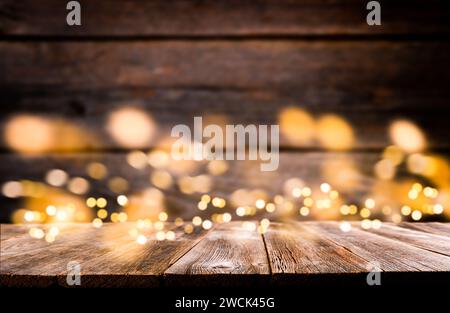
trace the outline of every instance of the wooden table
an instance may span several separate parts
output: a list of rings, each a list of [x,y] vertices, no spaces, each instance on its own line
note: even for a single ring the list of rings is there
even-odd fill
[[[28,233],[29,225],[1,225],[1,284],[5,286],[46,286],[55,285],[66,286],[67,265],[71,260],[81,264],[81,287],[102,286],[108,287],[123,286],[194,286],[297,285],[326,284],[330,282],[365,284],[367,273],[373,269],[381,271],[385,281],[400,281],[414,276],[442,280],[448,280],[450,269],[450,224],[438,223],[403,223],[396,225],[385,223],[378,229],[362,230],[356,222],[348,233],[341,231],[339,222],[308,222],[272,223],[266,233],[261,235],[256,231],[245,230],[242,222],[232,222],[218,226],[208,231],[198,228],[192,234],[184,234],[183,227],[167,223],[164,229],[176,232],[175,240],[158,241],[155,237],[156,230],[148,229],[142,232],[149,240],[144,244],[138,244],[129,233],[130,228],[135,227],[134,223],[105,224],[98,229],[89,224],[70,224],[63,226],[55,242],[48,243],[41,239],[31,238]]]

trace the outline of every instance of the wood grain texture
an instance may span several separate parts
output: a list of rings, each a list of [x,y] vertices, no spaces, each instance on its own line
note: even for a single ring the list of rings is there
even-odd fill
[[[334,113],[347,120],[354,129],[356,148],[379,148],[389,143],[387,128],[392,121],[400,117],[413,120],[427,132],[430,147],[448,147],[447,134],[448,99],[450,95],[446,82],[450,80],[450,73],[445,66],[437,64],[450,64],[450,44],[446,42],[340,42],[266,41],[254,40],[234,42],[225,40],[201,42],[178,41],[132,42],[0,42],[0,68],[5,74],[0,79],[0,87],[3,97],[1,128],[9,117],[21,112],[26,112],[62,118],[83,129],[88,139],[74,148],[80,149],[113,148],[118,146],[105,131],[105,122],[110,111],[121,106],[132,105],[142,108],[154,118],[159,130],[148,146],[154,146],[160,138],[168,136],[172,127],[179,123],[192,124],[194,115],[220,115],[230,124],[269,124],[278,122],[278,113],[286,106],[295,105],[306,109],[317,117],[327,113]],[[322,147],[317,141],[295,143],[282,136],[281,145],[287,147]]]
[[[53,244],[46,243],[44,240],[32,239],[27,234],[19,239],[12,237],[9,229],[1,236],[9,238],[2,242],[1,259],[2,284],[10,286],[42,286],[54,284],[66,286],[67,264],[73,260],[80,264],[84,287],[132,286],[139,287],[154,287],[160,284],[159,277],[170,264],[174,262],[195,244],[205,232],[199,231],[187,236],[180,230],[175,230],[177,234],[176,240],[162,243],[154,238],[154,232],[150,230],[141,232],[150,239],[145,245],[139,245],[127,232],[133,227],[131,222],[122,224],[106,224],[100,229],[96,229],[89,225],[63,227],[61,233]],[[173,225],[167,224],[166,230],[174,229]]]
[[[328,283],[332,281],[333,274],[345,273],[353,279],[361,273],[365,273],[369,267],[370,263],[357,255],[319,233],[312,232],[304,228],[299,224],[294,225],[290,224],[284,224],[272,223],[267,232],[263,235],[273,277],[273,284],[309,284],[328,281]]]
[[[202,241],[174,264],[165,271],[165,283],[168,285],[194,285],[198,286],[209,285],[225,286],[228,285],[257,285],[267,280],[270,272],[264,245],[261,235],[254,231],[250,231],[245,229],[242,222],[232,222],[227,224],[221,225],[208,234]],[[186,280],[185,275],[189,275],[191,279]]]
[[[19,2],[11,0],[1,0],[0,5],[0,32],[7,35],[86,36],[238,36],[265,35],[311,35],[360,34],[368,35],[381,34],[445,34],[450,32],[448,2],[440,0],[412,0],[408,1],[394,0],[382,2],[382,27],[369,27],[366,23],[366,2],[351,0],[328,1],[324,0],[313,1],[307,0],[268,0],[246,1],[233,0],[199,1],[141,1],[137,0],[117,1],[102,0],[92,1],[82,1],[82,27],[69,27],[65,25],[66,2],[59,0],[41,0],[38,4],[31,0],[23,0]]]
[[[367,230],[367,231],[389,238],[398,240],[420,248],[445,255],[450,256],[450,238],[443,236],[427,233],[416,230],[401,228],[394,225],[387,224],[379,229],[371,229]]]
[[[424,232],[442,236],[450,237],[450,227],[448,224],[435,222],[431,222],[429,223],[403,223],[399,224],[399,226],[407,228]]]
[[[81,266],[82,287],[154,287],[163,285],[170,286],[195,286],[302,285],[339,283],[366,284],[365,277],[367,272],[374,269],[381,270],[389,283],[403,279],[407,282],[412,279],[432,278],[443,283],[450,272],[450,257],[426,248],[422,248],[403,235],[405,229],[385,225],[395,237],[391,238],[354,228],[349,232],[343,233],[336,222],[307,222],[283,224],[273,223],[264,237],[255,231],[244,230],[242,221],[219,225],[208,232],[199,228],[189,236],[170,224],[166,224],[166,230],[172,229],[177,233],[175,241],[156,241],[152,230],[144,231],[149,240],[145,245],[139,245],[127,234],[132,223],[106,224],[100,229],[95,229],[89,224],[72,224],[60,225],[61,232],[56,241],[50,244],[45,241],[31,238],[27,233],[31,225],[1,225],[0,282],[2,286],[66,286],[67,262],[76,260]],[[428,239],[432,248],[444,237],[413,230],[416,238]],[[431,227],[438,224],[416,224]],[[42,225],[46,230],[53,225]]]
[[[450,271],[450,258],[427,250],[422,249],[396,239],[377,235],[373,233],[361,230],[354,227],[349,233],[342,232],[339,228],[339,222],[325,222],[321,223],[305,222],[304,227],[321,234],[326,233],[327,237],[336,243],[342,245],[352,252],[370,262],[374,266],[386,272],[433,271]],[[430,238],[430,244],[433,244],[432,238]]]

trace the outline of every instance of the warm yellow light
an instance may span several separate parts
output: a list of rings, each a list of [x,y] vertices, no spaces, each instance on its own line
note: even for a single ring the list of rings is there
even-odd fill
[[[97,200],[93,197],[89,197],[86,201],[86,205],[91,208],[95,207],[97,203]]]
[[[218,176],[224,174],[228,169],[228,165],[226,161],[220,160],[213,160],[208,163],[208,170],[211,175]]]
[[[208,204],[206,202],[200,201],[197,206],[199,210],[201,210],[202,211],[207,209]]]
[[[267,203],[266,207],[266,211],[269,213],[271,213],[275,211],[276,207],[273,203]]]
[[[142,235],[138,235],[136,239],[137,243],[143,245],[147,243],[147,239],[146,236],[145,236],[141,234]]]
[[[173,182],[172,176],[169,172],[162,170],[155,170],[151,175],[151,183],[155,186],[162,189],[167,189],[171,187]]]
[[[412,211],[410,207],[405,205],[405,206],[402,207],[401,210],[402,215],[406,216],[411,214],[411,210]]]
[[[160,150],[153,150],[155,151],[151,151],[148,155],[148,162],[152,167],[157,168],[163,168],[167,166],[169,162],[169,158],[168,154],[164,151]]]
[[[205,194],[206,195],[202,195],[201,200],[202,202],[209,203],[211,201],[211,197],[209,195]]]
[[[108,213],[105,209],[101,209],[97,211],[97,216],[101,219],[105,219],[107,217]]]
[[[163,231],[158,231],[156,234],[156,239],[159,241],[165,240],[166,238],[166,233]]]
[[[4,137],[7,145],[18,152],[27,153],[35,153],[47,151],[55,147],[55,133],[52,124],[49,120],[40,117],[29,115],[20,115],[12,118],[6,123],[4,131]]]
[[[127,180],[121,177],[113,177],[108,181],[108,185],[109,189],[115,193],[122,193],[128,190],[129,186],[129,184]]]
[[[128,198],[124,195],[119,195],[117,198],[117,203],[122,206],[125,206],[128,202]]]
[[[412,219],[416,221],[420,220],[422,217],[422,213],[418,210],[414,210],[411,215]]]
[[[51,216],[55,216],[57,211],[56,207],[52,205],[50,205],[46,207],[46,211],[47,215]]]
[[[304,216],[308,216],[310,212],[310,209],[308,207],[302,206],[304,207],[301,207],[299,211],[300,215]]]
[[[375,201],[373,199],[369,198],[365,200],[365,206],[369,209],[373,209],[375,206]]]
[[[93,162],[93,163],[88,164],[87,168],[87,172],[88,174],[91,178],[99,180],[104,178],[107,174],[107,170],[106,166],[101,163],[97,162]]]
[[[107,205],[107,200],[105,198],[101,197],[97,199],[96,202],[97,207],[101,208],[105,208]]]
[[[320,189],[323,193],[327,193],[330,192],[331,188],[331,186],[327,183],[323,183],[320,185]]]
[[[342,118],[338,116],[329,114],[322,117],[317,121],[317,132],[318,138],[324,147],[334,150],[342,150],[351,148],[353,145],[355,140],[353,130],[349,123]]]
[[[156,125],[152,118],[144,111],[140,109],[132,107],[123,107],[111,113],[108,119],[107,126],[107,130],[112,137],[121,145],[130,148],[134,148],[149,145],[151,140],[154,136],[156,131]]]
[[[53,186],[59,187],[63,185],[67,182],[68,176],[66,172],[62,170],[58,169],[54,169],[47,172],[46,177],[46,179],[47,183]]]
[[[225,222],[230,222],[232,218],[231,214],[227,213],[224,213],[222,217],[224,223]]]
[[[188,234],[192,233],[194,229],[194,228],[191,224],[187,224],[186,226],[185,224],[184,231],[187,235]]]
[[[238,207],[236,210],[236,215],[241,216],[241,217],[245,215],[246,211],[247,210],[243,207]]]
[[[372,223],[369,219],[365,219],[361,221],[361,227],[364,229],[370,229],[372,227]]]
[[[424,149],[426,145],[426,140],[424,135],[420,129],[413,123],[409,121],[405,120],[399,120],[394,122],[390,126],[389,131],[391,139],[397,146],[401,148],[405,151],[409,153],[420,151]]]
[[[128,153],[127,157],[127,161],[129,165],[137,169],[144,169],[147,165],[148,161],[147,156],[144,152],[137,150],[129,153]]]
[[[89,182],[85,179],[81,177],[74,177],[69,181],[68,186],[69,191],[70,191],[75,194],[80,195],[85,194],[89,189]]]
[[[341,231],[345,232],[349,232],[351,229],[352,228],[350,223],[345,221],[343,222],[341,222],[339,226]]]
[[[270,220],[266,218],[265,218],[260,221],[260,225],[266,228],[269,227],[270,223]]]
[[[362,208],[364,209],[361,209],[360,213],[361,217],[366,218],[368,218],[371,214],[370,210],[366,208]]]
[[[388,159],[383,159],[376,163],[374,170],[377,177],[381,179],[388,180],[393,179],[396,173],[396,168],[392,161]]]
[[[24,216],[24,219],[28,222],[32,222],[34,219],[34,213],[31,211],[27,211]]]
[[[291,143],[296,145],[300,145],[305,144],[309,142],[314,138],[315,130],[315,122],[312,116],[307,112],[299,108],[295,107],[289,107],[282,110],[279,115],[279,119],[280,131],[283,136]]]
[[[118,218],[119,214],[115,212],[111,214],[110,217],[111,221],[114,223],[118,222],[119,220]]]
[[[391,162],[388,162],[394,166],[400,165],[404,158],[404,154],[403,150],[396,146],[392,145],[384,149],[383,154],[383,159],[390,161]]]
[[[262,199],[258,199],[255,204],[256,208],[261,209],[263,209],[265,206],[265,201]]]
[[[206,230],[207,230],[211,229],[212,225],[212,222],[209,220],[204,220],[202,224],[202,227]]]
[[[200,226],[202,223],[202,218],[198,216],[194,216],[196,217],[193,217],[192,221],[193,225],[198,226]]]
[[[158,216],[158,218],[159,220],[165,222],[163,221],[167,221],[168,217],[168,214],[165,212],[160,212]]]
[[[92,223],[95,228],[99,228],[102,227],[103,222],[102,221],[100,218],[95,218],[92,222]]]
[[[16,198],[22,196],[23,190],[22,185],[20,182],[14,181],[10,181],[3,184],[2,188],[2,192],[5,197],[12,198]]]
[[[165,237],[165,239],[171,241],[175,240],[176,236],[175,232],[171,231],[167,231],[169,232],[166,232]]]

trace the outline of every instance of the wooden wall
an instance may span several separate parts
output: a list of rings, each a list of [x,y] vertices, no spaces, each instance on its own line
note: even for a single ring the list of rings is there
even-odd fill
[[[363,183],[358,189],[369,190],[372,179],[372,169],[382,149],[390,143],[387,131],[389,123],[399,117],[412,120],[426,132],[430,148],[446,153],[449,147],[450,85],[450,8],[447,0],[396,0],[382,1],[382,27],[369,27],[366,23],[366,1],[356,0],[236,0],[114,1],[108,0],[82,1],[82,27],[68,27],[65,23],[66,1],[56,0],[0,0],[0,131],[9,118],[20,112],[65,118],[93,134],[96,140],[89,140],[70,153],[58,150],[33,158],[20,156],[9,149],[4,140],[0,141],[0,172],[2,181],[17,179],[42,179],[46,171],[55,167],[64,168],[72,175],[84,175],[83,169],[87,160],[102,160],[120,175],[128,178],[134,188],[148,184],[148,172],[132,172],[124,161],[127,150],[117,145],[105,131],[104,124],[109,112],[115,108],[130,103],[147,110],[157,122],[160,136],[167,136],[173,124],[192,123],[192,117],[201,114],[225,115],[230,123],[273,124],[282,108],[294,105],[304,108],[316,116],[327,113],[338,114],[351,124],[356,134],[356,142],[352,151],[338,153],[326,151],[314,141],[303,145],[293,145],[283,137],[281,143],[282,163],[277,173],[263,174],[234,163],[226,176],[216,177],[216,192],[226,194],[236,188],[244,186],[280,189],[283,179],[296,175],[315,183],[321,179],[320,167],[324,160],[351,157],[360,169]],[[174,188],[171,197],[182,209],[196,204],[196,197],[182,195]],[[5,221],[18,203],[2,198],[1,221]],[[109,191],[98,183],[95,193],[108,195]]]

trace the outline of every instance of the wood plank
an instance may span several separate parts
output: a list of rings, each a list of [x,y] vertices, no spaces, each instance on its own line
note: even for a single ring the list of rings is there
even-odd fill
[[[450,32],[448,2],[439,0],[411,0],[406,2],[401,0],[390,0],[382,4],[382,27],[369,27],[366,23],[366,3],[356,0],[337,1],[277,0],[241,1],[237,0],[195,1],[187,1],[177,0],[168,2],[162,0],[142,2],[138,0],[118,1],[99,0],[82,2],[82,27],[67,27],[65,23],[66,3],[58,0],[41,0],[38,5],[35,1],[29,0],[16,1],[10,0],[1,0],[0,5],[0,33],[10,35],[85,36],[236,36],[263,35],[307,35],[366,34],[370,36],[376,34],[444,34]]]
[[[390,238],[398,240],[404,243],[407,243],[420,248],[445,255],[450,257],[450,238],[444,236],[436,235],[420,231],[398,227],[392,224],[386,223],[379,229],[370,229],[366,231]]]
[[[126,42],[73,42],[59,43],[7,42],[0,43],[0,53],[5,56],[0,61],[0,67],[5,74],[0,79],[0,88],[5,104],[2,109],[1,127],[12,116],[22,111],[66,119],[87,133],[84,140],[73,147],[79,149],[112,148],[119,146],[106,132],[104,123],[112,109],[132,104],[143,109],[153,117],[160,131],[147,146],[154,146],[159,139],[168,136],[172,127],[179,123],[192,124],[194,115],[203,115],[207,106],[209,115],[221,115],[231,124],[262,124],[277,123],[279,112],[286,106],[297,105],[310,111],[316,117],[329,112],[339,115],[353,127],[356,140],[354,148],[379,148],[389,143],[387,128],[391,121],[401,117],[413,120],[427,132],[430,147],[448,147],[447,132],[448,99],[450,92],[445,83],[450,80],[450,73],[442,64],[450,64],[450,43],[396,42],[323,42],[281,41],[270,42],[256,41],[229,41],[191,42],[186,41]],[[285,147],[296,147],[323,148],[316,139],[305,143],[295,143],[282,136],[281,145]],[[71,148],[63,141],[56,149]]]
[[[403,222],[399,224],[398,225],[398,226],[410,229],[412,229],[437,235],[443,236],[450,237],[450,227],[448,224],[436,222],[422,223],[407,223]]]
[[[206,232],[199,230],[189,235],[185,235],[180,228],[175,230],[177,235],[174,241],[159,241],[154,238],[154,232],[150,230],[141,232],[149,238],[145,245],[140,245],[128,234],[128,230],[132,228],[133,223],[125,223],[121,224],[106,224],[100,229],[88,228],[82,224],[67,232],[63,231],[54,243],[49,244],[42,240],[33,239],[29,237],[21,238],[21,241],[8,245],[2,244],[2,262],[1,272],[2,284],[10,286],[36,286],[54,284],[66,286],[67,263],[74,260],[80,264],[82,277],[82,287],[133,286],[158,286],[160,282],[160,276],[169,265],[174,262],[199,241]],[[174,229],[169,223],[165,229]]]
[[[243,222],[232,222],[219,226],[211,232],[198,244],[165,271],[164,276],[165,284],[169,285],[186,286],[202,286],[206,285],[223,286],[228,286],[257,285],[268,280],[270,271],[266,253],[261,235],[257,234],[259,232],[246,230],[243,226]],[[187,280],[185,275],[192,275]]]
[[[353,227],[351,231],[346,233],[340,230],[338,222],[324,222],[320,223],[306,222],[302,224],[307,229],[323,234],[326,233],[327,237],[336,243],[341,245],[355,254],[374,264],[385,272],[400,272],[423,271],[427,272],[442,271],[450,271],[450,258],[427,250],[422,249],[404,242],[361,230]]]
[[[273,283],[279,285],[286,285],[293,284],[298,285],[319,283],[324,282],[331,283],[337,276],[333,274],[346,273],[347,277],[356,280],[358,276],[365,276],[360,274],[368,272],[370,267],[370,263],[342,246],[330,240],[326,236],[316,232],[312,232],[298,224],[286,224],[272,223],[267,231],[263,236],[264,238],[273,277]]]

